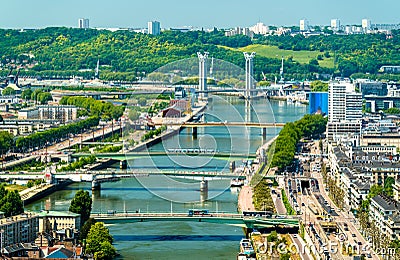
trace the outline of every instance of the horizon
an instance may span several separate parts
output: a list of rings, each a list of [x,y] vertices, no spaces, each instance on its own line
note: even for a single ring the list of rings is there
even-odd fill
[[[255,25],[258,21],[270,26],[298,26],[301,19],[307,19],[311,26],[330,26],[330,19],[339,19],[342,25],[360,25],[362,19],[370,19],[372,24],[400,24],[396,7],[400,7],[400,3],[390,0],[384,0],[366,5],[364,1],[356,0],[351,2],[344,0],[336,0],[335,5],[331,5],[325,0],[305,0],[301,2],[294,0],[284,0],[278,3],[260,3],[256,0],[249,0],[244,3],[239,0],[223,0],[219,1],[203,0],[201,5],[197,2],[192,2],[177,0],[164,1],[160,0],[153,0],[150,7],[145,1],[135,2],[127,0],[95,0],[81,1],[75,0],[55,2],[47,0],[28,1],[24,0],[16,0],[3,3],[4,10],[18,10],[18,12],[4,12],[0,18],[0,28],[7,29],[41,29],[49,27],[62,27],[73,28],[77,27],[79,18],[88,18],[90,22],[90,28],[147,28],[147,22],[155,20],[160,22],[162,29],[174,28],[191,27],[200,29],[246,27]]]

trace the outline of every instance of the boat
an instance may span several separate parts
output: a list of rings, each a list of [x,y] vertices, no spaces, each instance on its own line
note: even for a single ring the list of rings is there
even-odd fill
[[[235,178],[231,180],[230,185],[232,187],[242,187],[244,185],[244,181],[243,179]]]
[[[252,256],[256,253],[255,252],[252,245],[250,240],[248,239],[242,239],[240,242],[240,253],[244,254],[248,256]]]

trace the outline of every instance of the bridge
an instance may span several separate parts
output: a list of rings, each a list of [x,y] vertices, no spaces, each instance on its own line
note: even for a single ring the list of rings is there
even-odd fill
[[[266,128],[271,128],[282,127],[286,124],[284,123],[275,123],[277,122],[271,123],[249,122],[228,122],[224,121],[226,122],[155,122],[154,125],[156,126],[160,126],[164,125],[169,126],[178,126],[181,128],[192,128],[192,134],[193,136],[197,136],[197,128],[200,127],[242,127],[261,128],[262,130],[262,138],[266,138],[267,133]]]
[[[254,153],[239,153],[217,152],[219,151],[213,152],[206,152],[196,151],[196,149],[180,149],[179,151],[175,151],[175,149],[171,149],[171,151],[157,151],[139,152],[117,153],[99,153],[95,154],[85,153],[79,153],[71,155],[76,158],[89,156],[94,154],[98,158],[108,158],[116,160],[131,160],[136,158],[152,156],[156,157],[159,156],[192,156],[194,157],[199,156],[206,157],[210,157],[218,159],[230,159],[228,160],[237,159],[235,160],[244,159],[254,159],[257,155]]]
[[[299,225],[299,219],[296,217],[285,216],[257,217],[245,217],[241,214],[236,213],[216,212],[212,212],[206,215],[198,215],[188,216],[188,213],[176,213],[172,212],[168,213],[144,213],[122,212],[117,212],[113,211],[109,213],[92,213],[90,217],[98,221],[104,222],[106,224],[131,223],[157,221],[176,221],[193,222],[214,223],[232,225],[247,228],[253,228],[257,227],[261,228],[281,226],[291,228],[297,228]]]
[[[170,122],[166,123],[156,122],[155,125],[158,126],[164,125],[171,126],[179,126],[188,128],[203,127],[231,127],[229,126],[237,127],[243,127],[262,128],[269,128],[282,127],[286,124],[284,123],[269,123],[247,122],[186,122],[180,123],[176,122]]]
[[[180,178],[187,178],[200,181],[200,190],[206,192],[208,189],[208,180],[221,179],[231,179],[245,176],[238,174],[228,172],[210,171],[196,171],[174,170],[159,170],[150,169],[146,170],[114,171],[89,171],[59,172],[51,174],[35,173],[0,173],[0,179],[7,180],[32,180],[49,178],[50,175],[53,181],[57,181],[55,180],[63,181],[67,180],[75,182],[92,182],[92,190],[97,190],[101,189],[101,183],[118,181],[124,178],[131,178],[144,177],[152,175],[165,175]]]

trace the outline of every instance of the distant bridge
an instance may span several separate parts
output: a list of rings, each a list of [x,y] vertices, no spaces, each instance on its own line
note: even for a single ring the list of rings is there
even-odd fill
[[[100,213],[93,212],[90,217],[98,221],[104,222],[105,224],[130,223],[156,221],[184,221],[195,222],[214,223],[238,226],[247,228],[262,227],[274,227],[281,226],[291,228],[299,226],[299,219],[295,217],[279,217],[273,216],[269,218],[261,217],[245,217],[241,214],[235,213],[211,213],[207,215],[200,215],[188,216],[188,213],[176,213],[172,212],[168,213],[136,213],[128,212],[124,213],[110,212],[110,214]]]
[[[254,153],[241,153],[215,152],[197,152],[193,149],[181,149],[181,152],[170,151],[172,152],[164,151],[159,151],[139,152],[117,153],[99,153],[95,154],[85,153],[81,153],[73,154],[72,157],[84,157],[94,155],[98,158],[110,158],[116,160],[129,160],[142,157],[153,156],[191,156],[195,157],[197,156],[217,158],[224,159],[224,158],[231,159],[254,159],[257,155]]]
[[[154,124],[157,126],[163,125],[172,126],[179,126],[188,128],[205,127],[228,127],[232,126],[237,127],[246,127],[261,128],[282,127],[286,124],[284,123],[268,123],[246,122],[186,122],[182,123],[174,122],[160,123],[158,122]]]

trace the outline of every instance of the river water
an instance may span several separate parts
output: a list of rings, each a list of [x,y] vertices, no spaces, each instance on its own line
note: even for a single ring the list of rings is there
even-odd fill
[[[147,222],[143,223],[128,223],[108,226],[114,238],[114,244],[123,259],[236,259],[236,255],[239,249],[239,242],[243,235],[243,228],[228,225],[190,222]],[[120,211],[161,212],[186,212],[192,208],[204,208],[213,211],[237,212],[237,205],[238,189],[229,189],[229,180],[219,180],[209,181],[208,201],[200,202],[199,182],[191,180],[174,179],[158,176],[151,176],[135,179],[124,179],[118,182],[108,183],[103,183],[101,191],[92,193],[93,203],[93,212],[105,212],[110,209]],[[227,153],[254,153],[263,142],[267,141],[278,133],[279,129],[268,129],[266,139],[262,139],[261,130],[257,128],[231,127],[210,127],[199,129],[197,138],[193,138],[190,129],[184,130],[178,135],[168,139],[152,147],[151,151],[160,151],[170,148],[202,148]],[[212,121],[244,122],[248,121],[263,122],[285,122],[297,120],[307,113],[308,106],[297,104],[288,104],[282,101],[270,101],[264,100],[253,101],[251,105],[235,97],[221,98],[214,96],[204,113],[203,120]],[[156,167],[160,169],[169,169],[173,168],[178,171],[229,171],[229,162],[225,159],[215,159],[205,157],[178,156],[170,157],[142,158],[127,162],[130,168]],[[41,200],[26,206],[27,210],[38,211],[42,209],[55,210],[68,210],[70,202],[76,192],[80,189],[91,191],[91,185],[87,183],[75,183]]]

